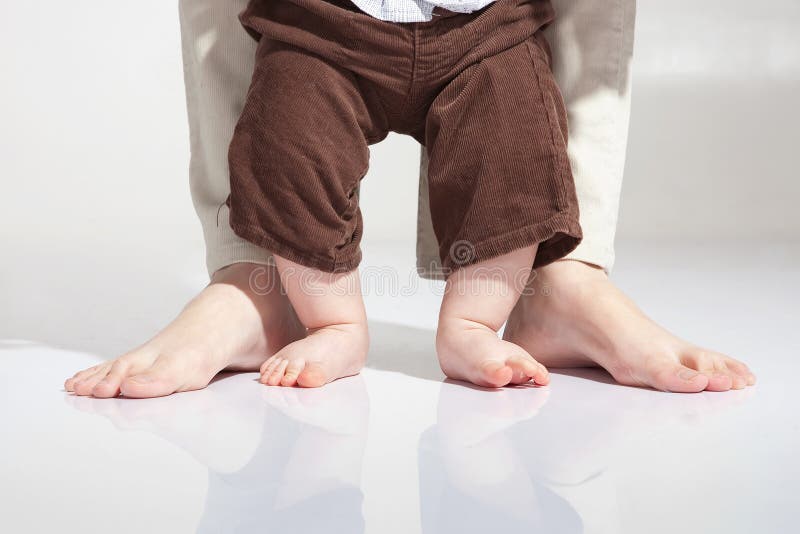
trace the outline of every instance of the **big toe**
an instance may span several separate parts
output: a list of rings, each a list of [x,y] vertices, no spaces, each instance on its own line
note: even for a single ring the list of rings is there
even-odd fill
[[[134,398],[147,398],[165,396],[177,392],[181,387],[183,383],[182,374],[171,365],[157,362],[152,367],[138,374],[135,374],[122,380],[120,387],[121,392],[124,396]]]
[[[177,391],[178,385],[175,380],[170,379],[159,376],[151,372],[148,372],[130,377],[122,381],[120,388],[121,392],[125,397],[136,398],[147,398],[165,396],[173,393]]]
[[[493,360],[488,360],[481,363],[479,370],[479,374],[478,385],[497,388],[506,386],[512,381],[514,373],[513,369],[501,362]]]
[[[301,371],[297,377],[296,384],[302,387],[313,388],[324,386],[329,380],[329,374],[321,363],[314,362],[306,364],[305,368]]]

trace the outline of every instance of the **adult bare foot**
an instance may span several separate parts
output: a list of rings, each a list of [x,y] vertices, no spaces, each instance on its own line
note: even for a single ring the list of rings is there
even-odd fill
[[[135,398],[157,397],[206,387],[215,375],[223,370],[256,371],[265,360],[288,344],[305,336],[306,331],[297,318],[285,294],[281,291],[276,268],[247,263],[237,263],[216,272],[208,286],[188,304],[175,320],[145,344],[115,359],[82,371],[66,381],[65,390],[83,396],[114,397],[120,394]]]
[[[504,337],[531,352],[539,362],[549,367],[575,367],[602,366],[620,383],[676,392],[722,391],[742,388],[755,383],[755,376],[745,364],[723,354],[696,346],[676,337],[651,320],[611,282],[602,270],[579,261],[558,261],[539,270],[531,283],[534,291],[520,299],[509,318]]]

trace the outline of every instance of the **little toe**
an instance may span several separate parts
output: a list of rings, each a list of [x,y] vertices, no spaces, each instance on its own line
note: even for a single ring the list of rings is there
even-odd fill
[[[297,381],[300,374],[303,370],[305,366],[304,361],[292,360],[287,366],[280,383],[281,386],[290,387],[297,385]]]
[[[297,385],[308,388],[314,388],[324,386],[328,381],[328,374],[322,364],[318,362],[306,364],[303,369],[299,374],[297,378]]]

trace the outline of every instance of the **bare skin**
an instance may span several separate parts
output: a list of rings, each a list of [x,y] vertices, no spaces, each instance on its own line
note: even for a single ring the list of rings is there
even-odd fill
[[[548,371],[522,348],[498,337],[498,333],[524,288],[536,250],[534,246],[461,269],[449,277],[442,305],[437,333],[437,351],[442,369],[448,377],[486,387],[497,387],[534,380],[537,384],[548,384]],[[357,271],[334,275],[305,267],[277,256],[276,263],[284,286],[298,316],[309,332],[309,336],[291,344],[267,360],[261,368],[261,382],[270,386],[289,386],[318,387],[342,377],[358,373],[365,362],[368,346],[367,322]]]
[[[65,389],[78,395],[107,398],[122,395],[133,398],[157,397],[206,387],[216,374],[223,370],[253,371],[258,369],[267,357],[294,341],[305,337],[306,332],[280,288],[276,268],[247,263],[237,263],[216,272],[208,286],[184,308],[177,318],[148,342],[112,361],[105,362],[80,372],[65,382]]]
[[[275,255],[275,259],[283,286],[301,322],[308,330],[308,336],[290,344],[266,360],[260,368],[262,384],[273,386],[320,387],[334,380],[359,373],[366,360],[369,343],[366,313],[361,293],[358,270],[345,273],[332,274],[309,268]]]
[[[471,287],[467,298],[445,296],[436,340],[441,367],[449,377],[492,388],[532,381],[541,385],[549,382],[545,367],[604,367],[619,383],[676,392],[719,391],[742,388],[755,383],[755,377],[745,364],[725,355],[695,346],[674,336],[645,316],[598,268],[576,261],[561,261],[538,270],[537,277],[529,283],[535,291],[516,300],[512,290],[510,299],[488,302],[483,292],[499,293],[497,287],[491,288],[467,271],[448,280],[448,295]],[[220,370],[261,371],[263,384],[317,387],[341,377],[358,373],[366,357],[368,338],[363,303],[344,307],[351,312],[326,323],[312,313],[305,313],[311,327],[307,332],[286,296],[278,289],[276,269],[241,262],[216,272],[210,285],[191,301],[176,319],[147,343],[120,357],[79,372],[65,382],[65,389],[80,396],[145,398],[204,388]],[[504,309],[513,306],[502,341],[496,336]],[[357,283],[357,273],[338,279],[338,283]],[[514,259],[504,267],[513,270],[519,258]],[[260,287],[274,287],[266,292],[253,287],[252,280]],[[471,310],[481,310],[479,318]]]
[[[548,367],[578,367],[599,366],[605,369],[621,384],[675,392],[723,391],[743,388],[755,383],[755,376],[745,364],[726,355],[696,346],[673,335],[650,319],[610,281],[602,269],[577,261],[563,260],[537,270],[537,275],[530,283],[533,291],[520,299],[508,320],[504,338],[532,352],[540,362]]]
[[[444,373],[451,379],[466,381],[484,387],[500,387],[532,381],[540,385],[545,385],[550,381],[547,369],[533,358],[524,348],[512,342],[500,339],[497,334],[517,301],[528,280],[537,248],[533,246],[457,270],[448,277],[439,318],[436,345],[440,365]]]

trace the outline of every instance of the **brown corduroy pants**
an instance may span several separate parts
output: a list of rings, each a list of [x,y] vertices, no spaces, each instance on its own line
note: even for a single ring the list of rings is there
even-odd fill
[[[369,145],[384,139],[390,131],[411,135],[428,149],[431,213],[446,272],[539,243],[534,268],[557,260],[575,248],[581,239],[577,202],[566,150],[567,128],[563,101],[551,74],[549,49],[540,31],[555,15],[548,0],[500,0],[477,12],[462,15],[437,8],[432,21],[406,24],[386,22],[367,16],[347,0],[252,0],[240,17],[244,26],[259,42],[252,83],[230,147],[231,194],[228,200],[231,226],[238,235],[296,263],[329,272],[353,270],[359,263],[362,221],[358,203],[358,184],[368,170]]]

